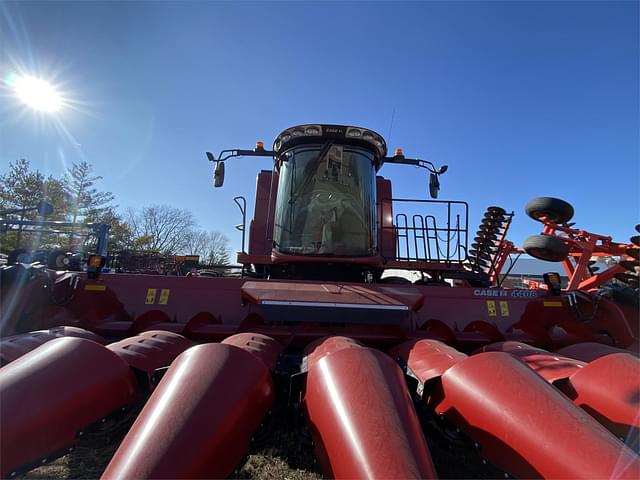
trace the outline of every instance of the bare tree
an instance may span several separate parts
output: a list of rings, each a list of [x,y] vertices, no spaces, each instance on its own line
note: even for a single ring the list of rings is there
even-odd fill
[[[208,248],[209,239],[209,235],[207,231],[201,230],[190,230],[187,234],[185,240],[186,241],[185,250],[188,254],[193,255],[200,255],[203,260]]]
[[[190,211],[165,205],[154,205],[137,210],[130,209],[127,214],[127,222],[134,235],[134,245],[138,248],[166,253],[176,253],[187,248],[189,233],[195,225],[195,221],[193,215]]]
[[[230,262],[230,249],[228,237],[220,232],[216,231],[195,230],[191,230],[186,237],[185,251],[193,255],[199,255],[201,264],[212,265],[228,265]]]
[[[206,258],[209,265],[228,265],[230,262],[230,250],[228,237],[220,232],[216,231],[208,232],[207,254]]]

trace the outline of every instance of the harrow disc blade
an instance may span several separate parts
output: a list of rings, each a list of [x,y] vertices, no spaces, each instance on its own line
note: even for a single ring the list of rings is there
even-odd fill
[[[500,215],[504,215],[507,213],[506,212],[503,208],[496,206],[491,206],[487,208],[487,212],[490,213]]]
[[[501,233],[501,231],[502,227],[499,225],[486,223],[481,223],[478,228],[481,231],[483,231],[495,233]]]
[[[497,249],[497,245],[493,244],[492,241],[488,241],[482,238],[478,237],[474,238],[475,242],[471,244],[471,247],[478,251],[485,252],[489,254],[494,254]]]
[[[471,244],[471,249],[476,251],[477,252],[489,252],[489,250],[488,245],[483,242],[475,242]]]
[[[640,246],[640,235],[638,235],[630,237],[630,242],[635,245],[638,246]]]
[[[497,226],[501,226],[501,227],[506,223],[504,217],[500,216],[491,216],[485,215],[482,219],[480,223],[481,224],[488,224]]]
[[[503,216],[499,215],[485,215],[480,223],[484,224],[488,224],[501,225],[505,220]]]
[[[497,234],[480,230],[477,232],[477,236],[476,238],[482,241],[493,240],[497,240]]]
[[[491,260],[482,258],[479,258],[476,260],[477,264],[478,264],[484,267],[488,267],[492,265],[492,264]]]
[[[491,258],[490,254],[484,251],[477,251],[473,249],[469,251],[469,254],[474,258],[478,258],[488,260],[492,259]]]
[[[640,233],[640,224],[636,224],[635,226],[635,230],[639,233]]]

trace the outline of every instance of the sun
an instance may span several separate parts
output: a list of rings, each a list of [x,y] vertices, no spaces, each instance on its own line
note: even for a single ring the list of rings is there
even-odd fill
[[[63,100],[61,96],[51,84],[44,80],[33,76],[24,75],[16,78],[12,83],[17,96],[23,103],[36,110],[47,112],[56,112],[63,106]]]

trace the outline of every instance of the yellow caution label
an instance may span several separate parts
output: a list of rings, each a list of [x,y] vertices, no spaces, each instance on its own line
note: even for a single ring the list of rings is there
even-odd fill
[[[496,302],[491,300],[492,301],[486,301],[487,307],[487,311],[489,316],[496,316],[497,314],[496,306]]]
[[[149,288],[146,295],[145,304],[154,304],[155,302],[156,297],[157,289],[153,288]]]
[[[544,307],[562,307],[562,302],[560,301],[544,301],[543,303]]]
[[[510,316],[509,306],[507,301],[500,301],[499,303],[501,316],[506,317]]]
[[[167,304],[169,299],[170,289],[161,289],[158,303],[161,305],[165,305]]]
[[[96,284],[87,284],[84,286],[84,290],[89,291],[106,291],[106,285]]]

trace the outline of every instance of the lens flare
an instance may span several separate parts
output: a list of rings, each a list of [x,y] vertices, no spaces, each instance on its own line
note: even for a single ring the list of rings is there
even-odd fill
[[[63,103],[62,97],[51,84],[46,81],[36,77],[24,75],[13,79],[12,83],[16,94],[21,101],[33,109],[48,112],[55,112],[59,110]]]

